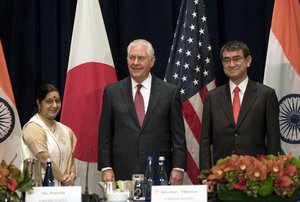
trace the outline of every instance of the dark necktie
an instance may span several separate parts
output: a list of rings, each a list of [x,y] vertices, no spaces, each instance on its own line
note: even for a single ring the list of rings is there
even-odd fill
[[[240,109],[240,105],[239,92],[240,90],[238,86],[236,86],[234,90],[233,105],[233,114],[235,123],[237,123],[239,113]]]
[[[141,126],[142,126],[144,119],[145,115],[144,102],[143,97],[140,91],[141,87],[142,89],[142,84],[138,84],[137,86],[137,90],[135,96],[135,107],[137,115],[140,125]]]

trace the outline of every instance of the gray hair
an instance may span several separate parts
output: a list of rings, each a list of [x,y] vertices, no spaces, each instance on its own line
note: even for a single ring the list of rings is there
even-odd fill
[[[137,39],[133,41],[128,45],[127,50],[127,55],[129,55],[129,50],[130,52],[131,47],[138,45],[145,45],[147,48],[147,52],[150,57],[153,57],[154,55],[154,49],[151,43],[148,41],[144,39]]]

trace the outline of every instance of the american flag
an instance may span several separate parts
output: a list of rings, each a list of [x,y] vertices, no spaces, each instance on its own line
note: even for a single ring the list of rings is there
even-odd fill
[[[185,176],[185,184],[198,184],[199,166],[199,146],[204,96],[208,90],[215,88],[215,78],[214,67],[212,59],[212,48],[210,44],[209,36],[207,26],[207,18],[205,14],[205,8],[203,0],[182,0],[180,11],[177,23],[176,31],[174,35],[173,44],[171,48],[170,56],[166,72],[165,79],[168,82],[178,85],[180,91],[182,103],[183,103],[182,108],[186,133],[187,147],[188,151],[187,156],[187,172],[188,180]]]

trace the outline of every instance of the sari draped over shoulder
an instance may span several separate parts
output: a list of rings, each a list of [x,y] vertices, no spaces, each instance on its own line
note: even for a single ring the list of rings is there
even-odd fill
[[[48,152],[52,161],[57,165],[62,173],[66,174],[70,174],[70,171],[73,159],[73,155],[76,143],[76,138],[73,132],[70,128],[59,122],[55,121],[53,130],[51,131],[46,125],[40,117],[36,114],[24,125],[23,130],[22,146],[23,148],[23,159],[32,158],[36,158],[37,154],[44,151]],[[62,184],[57,180],[55,178],[55,186],[59,186]],[[44,176],[44,170],[42,170],[42,176]]]

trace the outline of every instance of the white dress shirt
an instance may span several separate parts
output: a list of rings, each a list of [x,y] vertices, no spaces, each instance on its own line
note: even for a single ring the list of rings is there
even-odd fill
[[[143,97],[145,110],[145,114],[146,114],[148,106],[150,96],[152,80],[152,76],[150,72],[148,76],[142,83],[138,83],[131,77],[132,88],[133,102],[135,99],[135,95],[137,90],[137,86],[138,84],[142,84],[142,89],[141,87],[140,91]]]
[[[245,93],[246,89],[249,79],[247,76],[239,85],[234,84],[230,79],[229,83],[231,95],[231,100],[233,103],[234,91],[235,87],[238,86],[240,90],[239,93],[240,104],[242,105],[243,98]]]

